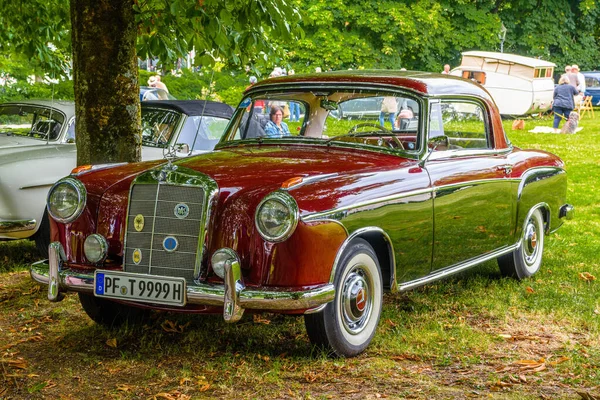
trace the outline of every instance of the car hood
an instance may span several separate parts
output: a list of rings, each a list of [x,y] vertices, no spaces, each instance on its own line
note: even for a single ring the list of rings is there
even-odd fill
[[[76,159],[76,146],[73,144],[58,145],[54,144],[47,144],[40,140],[41,145],[36,144],[30,145],[24,145],[13,147],[0,147],[0,165],[4,165],[12,163],[21,162],[46,158],[72,158],[71,168],[75,167]],[[66,164],[68,161],[64,160]]]
[[[43,140],[22,136],[9,135],[5,134],[0,134],[0,149],[26,147],[45,146],[47,143]]]
[[[303,178],[311,184],[324,180],[337,181],[343,176],[362,175],[377,172],[393,171],[402,165],[415,162],[395,155],[363,150],[321,146],[258,145],[223,149],[176,161],[175,165],[197,171],[210,177],[216,181],[222,196],[229,197],[241,191],[250,191],[256,196],[261,196],[271,191],[281,188],[283,184],[293,178]],[[89,191],[101,196],[110,186],[117,185],[121,181],[129,181],[149,169],[165,162],[136,163],[86,174],[79,177],[86,185]]]
[[[236,191],[244,188],[261,187],[279,188],[288,180],[299,177],[315,179],[321,176],[330,178],[335,175],[348,174],[355,172],[367,173],[376,169],[379,171],[387,169],[397,168],[405,159],[398,156],[367,151],[320,146],[291,146],[264,145],[221,150],[180,161],[176,164],[199,171],[213,178],[221,188],[227,188],[231,191]]]

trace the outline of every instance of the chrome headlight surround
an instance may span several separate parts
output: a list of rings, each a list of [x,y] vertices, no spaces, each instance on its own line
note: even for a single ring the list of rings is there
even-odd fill
[[[47,209],[51,217],[57,221],[63,223],[69,223],[77,219],[81,214],[86,204],[87,198],[87,192],[85,187],[81,181],[71,177],[66,177],[55,183],[50,190],[47,197]],[[53,197],[58,189],[67,190],[71,190],[73,194],[77,197],[77,203],[70,215],[62,214],[59,213],[57,207],[59,205]]]
[[[295,230],[299,219],[299,209],[295,200],[290,194],[285,191],[276,191],[267,195],[259,204],[255,213],[255,225],[262,238],[270,242],[281,242],[289,238]],[[279,224],[283,229],[276,228],[269,231],[269,227],[265,226],[264,221],[265,217],[267,217],[269,213],[272,221]],[[282,212],[286,215],[275,215],[274,211]]]

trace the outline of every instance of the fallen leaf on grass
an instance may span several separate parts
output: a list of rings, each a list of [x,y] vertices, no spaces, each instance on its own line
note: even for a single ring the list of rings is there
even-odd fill
[[[25,369],[27,368],[27,364],[25,360],[18,358],[20,359],[7,359],[1,358],[0,360],[0,364],[4,364],[9,366],[13,368],[21,369]]]
[[[403,355],[399,355],[390,357],[391,360],[398,361],[408,360],[413,361],[421,361],[421,359],[420,357],[416,355],[406,354],[401,354]]]
[[[193,383],[192,382],[192,379],[188,377],[184,377],[179,380],[179,385],[182,386]]]
[[[535,293],[535,290],[532,288],[528,286],[526,289],[527,292],[530,293]]]
[[[600,400],[600,395],[593,395],[587,392],[576,391],[577,394],[584,400]]]
[[[1,348],[0,347],[0,351],[4,351],[13,347],[19,344],[32,341],[40,341],[44,340],[43,336],[39,333],[36,333],[35,335],[18,341],[7,345]],[[15,332],[17,331],[12,331]]]
[[[119,391],[128,392],[133,390],[134,388],[131,386],[124,384],[118,384],[117,386],[117,390]]]
[[[117,346],[117,342],[116,338],[109,338],[111,339],[107,339],[106,343],[109,347],[116,348]]]
[[[318,379],[319,375],[313,372],[309,372],[304,375],[306,381],[310,383],[314,382]]]
[[[3,396],[7,394],[8,390],[8,388],[0,388],[0,396]]]
[[[268,325],[271,323],[271,320],[264,318],[257,314],[253,314],[253,321],[254,323],[258,323]]]
[[[560,364],[569,360],[571,358],[564,356],[561,357],[554,361],[549,362],[549,366],[550,365],[554,366]]]
[[[593,275],[587,272],[581,272],[583,273],[579,273],[579,278],[585,281],[591,282],[592,281],[596,280],[596,277]]]
[[[160,399],[171,400],[188,400],[192,397],[190,395],[186,395],[176,390],[168,393],[164,392],[162,392],[157,394],[152,397],[150,398],[154,400]]]
[[[161,325],[161,327],[164,331],[168,332],[179,333],[183,333],[186,327],[189,326],[190,322],[187,322],[187,323],[183,325],[179,325],[174,322],[169,320],[165,320]]]

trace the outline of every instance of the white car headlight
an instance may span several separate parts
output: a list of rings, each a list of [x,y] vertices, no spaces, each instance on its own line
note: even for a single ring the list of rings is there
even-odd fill
[[[263,199],[257,208],[255,219],[255,224],[260,235],[266,240],[272,242],[280,242],[289,238],[296,228],[298,221],[298,207],[296,202],[293,197],[284,191],[277,191],[269,194]]]
[[[69,177],[67,177],[55,183],[49,192],[47,200],[47,208],[50,215],[57,221],[64,223],[70,223],[79,217],[86,203],[87,193],[84,185],[79,180]]]

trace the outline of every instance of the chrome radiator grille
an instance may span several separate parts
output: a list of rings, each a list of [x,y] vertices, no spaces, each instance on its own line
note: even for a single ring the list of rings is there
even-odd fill
[[[129,204],[124,256],[124,271],[164,276],[181,277],[191,281],[194,277],[195,268],[202,256],[199,240],[205,207],[205,190],[201,187],[149,184],[136,184],[132,186]]]

